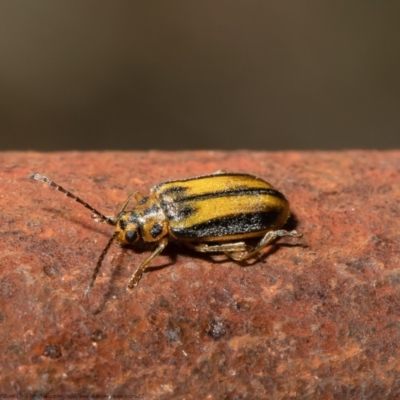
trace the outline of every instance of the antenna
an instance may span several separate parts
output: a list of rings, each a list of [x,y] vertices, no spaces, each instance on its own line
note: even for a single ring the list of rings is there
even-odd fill
[[[85,292],[84,297],[88,297],[96,279],[104,258],[110,247],[112,243],[117,235],[117,232],[114,232],[102,252],[98,260],[89,284]]]
[[[116,225],[116,219],[111,217],[106,216],[91,206],[80,198],[68,191],[64,188],[53,181],[42,175],[38,174],[31,174],[28,178],[44,182],[65,194],[66,196],[71,198],[75,201],[81,204],[86,208],[93,212],[99,219],[106,222],[111,225]]]

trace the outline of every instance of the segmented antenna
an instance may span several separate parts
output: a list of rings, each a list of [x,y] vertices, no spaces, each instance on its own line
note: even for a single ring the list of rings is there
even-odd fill
[[[104,258],[110,247],[112,243],[117,235],[117,232],[114,232],[107,244],[103,250],[98,260],[89,284],[85,292],[84,297],[88,297],[96,279]]]
[[[42,175],[38,174],[33,174],[28,176],[28,178],[33,179],[44,182],[65,194],[66,196],[71,198],[75,201],[81,204],[88,209],[98,216],[100,220],[104,221],[111,225],[116,225],[116,221],[114,218],[110,217],[104,215],[84,201],[53,181]]]

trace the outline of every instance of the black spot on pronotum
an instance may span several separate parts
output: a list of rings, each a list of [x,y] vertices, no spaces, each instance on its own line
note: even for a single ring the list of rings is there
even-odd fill
[[[127,222],[123,219],[120,219],[119,221],[119,225],[121,229],[121,230],[125,230],[127,226]]]
[[[155,238],[162,233],[162,225],[158,223],[155,223],[150,229],[150,235],[154,238]]]
[[[128,222],[130,223],[134,223],[138,224],[138,216],[136,215],[137,214],[132,212],[130,216],[128,218]]]

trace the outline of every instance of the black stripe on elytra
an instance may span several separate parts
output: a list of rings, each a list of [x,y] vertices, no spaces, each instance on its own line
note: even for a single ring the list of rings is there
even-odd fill
[[[251,178],[255,179],[260,180],[262,179],[256,177],[253,175],[241,173],[235,173],[223,172],[221,173],[217,173],[205,175],[198,176],[184,179],[165,181],[158,184],[153,188],[154,191],[158,189],[163,185],[178,182],[184,182],[193,181],[211,178],[216,177],[241,177]]]
[[[159,193],[159,196],[163,197],[164,196],[168,196],[173,195],[174,197],[181,198],[187,190],[187,188],[186,187],[178,186],[174,186],[166,189]],[[161,185],[156,185],[158,186],[162,185],[160,184]],[[157,188],[158,187],[154,188],[157,189]]]
[[[190,227],[182,228],[172,228],[171,230],[174,235],[179,238],[196,239],[207,237],[219,237],[244,234],[268,230],[274,226],[276,221],[281,216],[281,210],[278,209],[273,211],[249,213],[213,219]]]
[[[286,199],[284,195],[280,192],[274,189],[257,189],[248,188],[244,189],[236,189],[221,191],[210,192],[202,194],[184,197],[175,200],[175,202],[194,201],[200,201],[210,199],[223,197],[252,195],[255,196],[264,195],[268,195],[282,199]]]
[[[192,207],[188,205],[185,205],[176,201],[170,202],[169,202],[162,200],[160,203],[161,207],[168,219],[168,220],[175,221],[182,220],[187,218],[193,214],[196,210]]]

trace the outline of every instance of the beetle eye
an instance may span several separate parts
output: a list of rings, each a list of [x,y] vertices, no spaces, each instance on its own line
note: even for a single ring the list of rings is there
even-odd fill
[[[132,243],[136,241],[138,237],[138,233],[135,231],[131,230],[126,232],[125,239],[128,243]]]

